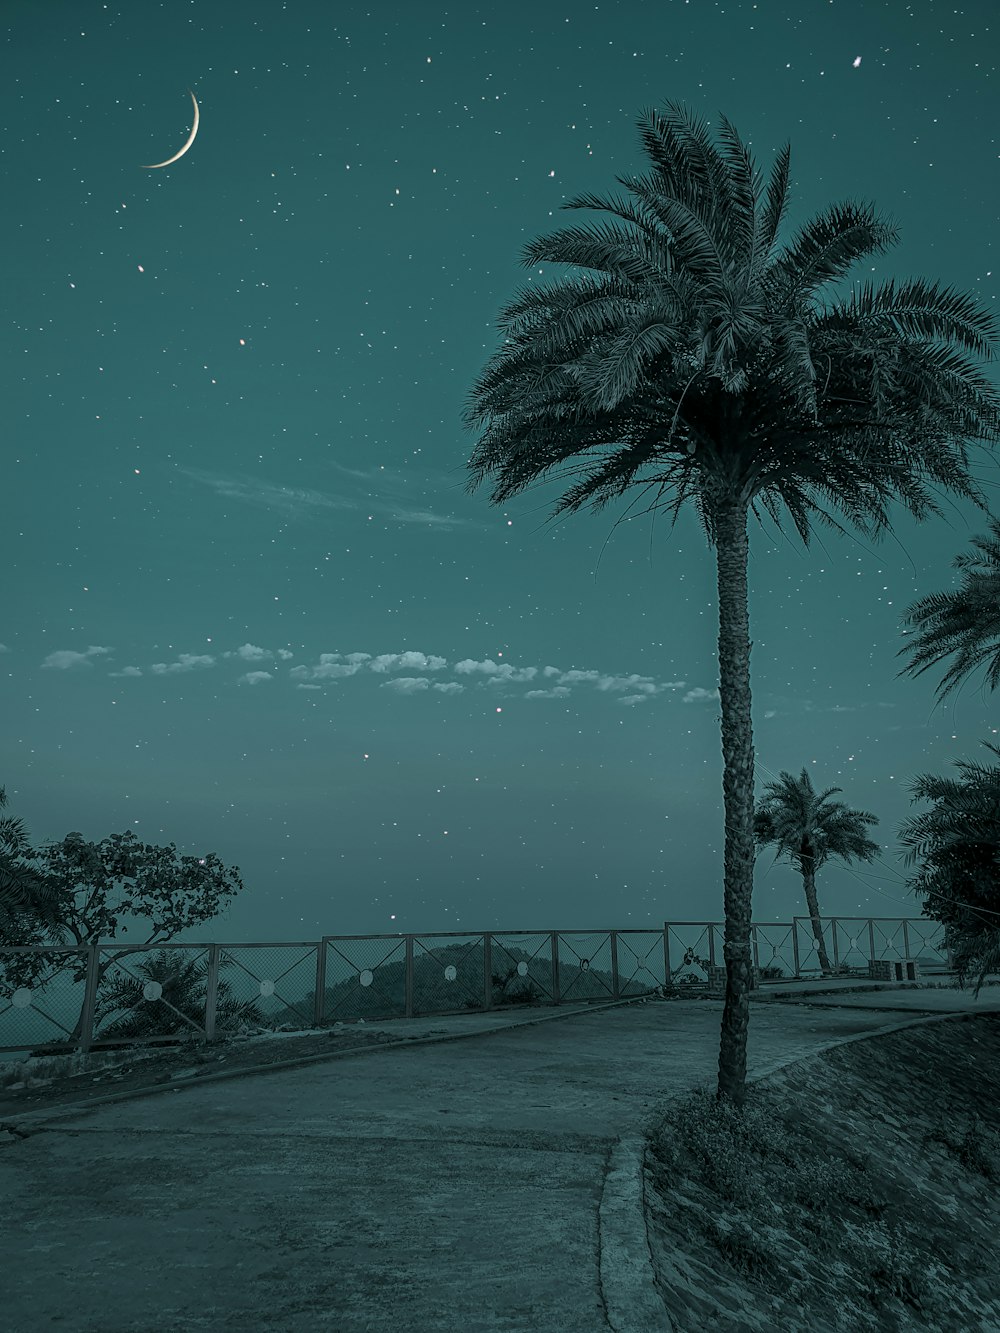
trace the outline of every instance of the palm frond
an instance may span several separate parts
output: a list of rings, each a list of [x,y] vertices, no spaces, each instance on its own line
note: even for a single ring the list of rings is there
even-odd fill
[[[851,305],[862,319],[888,320],[897,332],[907,337],[932,338],[958,342],[976,355],[988,360],[995,356],[994,346],[998,336],[995,316],[977,304],[972,297],[918,278],[901,284],[897,290],[893,280],[889,280],[876,290],[870,280],[852,294]]]
[[[777,287],[783,301],[800,303],[812,295],[820,285],[841,280],[859,259],[869,254],[883,252],[898,240],[898,233],[889,225],[878,221],[872,206],[848,203],[833,206],[805,226],[782,257],[776,261],[771,271],[771,282]]]
[[[659,276],[660,270],[642,251],[634,236],[609,223],[569,227],[526,243],[522,250],[522,263],[526,268],[539,263],[563,263],[582,268],[601,271],[636,282],[646,282]],[[650,242],[651,251],[656,247]]]
[[[723,145],[723,155],[727,166],[730,184],[728,214],[733,225],[726,227],[725,234],[732,239],[732,262],[735,267],[751,277],[756,267],[760,237],[759,216],[757,206],[762,180],[761,174],[748,149],[741,140],[734,126],[725,117],[720,115],[719,137]]]
[[[704,200],[711,206],[720,207],[726,196],[727,180],[722,162],[710,141],[707,122],[700,121],[680,103],[667,101],[664,115],[653,109],[643,112],[637,124],[644,146],[666,191],[676,196]]]
[[[759,224],[760,238],[759,255],[762,268],[768,263],[777,238],[777,234],[784,216],[788,201],[790,154],[790,145],[786,143],[779,152],[773,168],[768,188],[767,202],[761,215]]]

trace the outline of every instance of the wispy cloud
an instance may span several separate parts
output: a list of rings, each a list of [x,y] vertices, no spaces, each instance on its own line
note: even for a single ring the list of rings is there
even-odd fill
[[[47,656],[42,663],[42,669],[68,670],[78,666],[90,667],[93,663],[93,659],[110,654],[113,650],[107,647],[97,646],[91,646],[84,652],[65,650],[55,651]]]
[[[482,673],[492,681],[506,682],[511,681],[519,682],[532,680],[538,673],[537,667],[516,668],[507,663],[499,664],[490,659],[479,661],[464,659],[455,664],[454,671],[458,674]]]
[[[360,470],[329,462],[327,466],[350,481],[349,494],[331,493],[310,488],[281,485],[249,476],[223,476],[195,468],[179,468],[180,472],[213,491],[222,498],[277,511],[292,518],[338,511],[358,512],[367,515],[378,514],[386,520],[441,530],[459,528],[486,529],[484,523],[439,512],[427,506],[428,498],[442,496],[455,487],[453,482],[445,483],[439,478],[413,478],[381,468]],[[424,503],[414,504],[418,497]]]
[[[155,663],[151,665],[150,670],[153,674],[159,675],[184,673],[214,666],[216,659],[213,655],[195,655],[182,653],[173,663]]]
[[[295,655],[291,652],[280,648],[274,651],[257,646],[248,642],[233,651],[222,653],[223,658],[237,657],[247,662],[256,662],[268,660],[277,657],[282,660],[289,660]]]
[[[337,681],[368,671],[384,676],[398,671],[443,672],[450,669],[454,675],[465,679],[448,682],[434,681],[427,675],[398,676],[384,682],[382,687],[401,694],[412,694],[432,689],[442,693],[457,694],[469,688],[499,693],[510,687],[530,683],[540,676],[553,682],[549,688],[527,690],[523,697],[535,699],[556,699],[568,697],[574,686],[591,686],[601,692],[621,695],[618,702],[631,707],[663,692],[684,689],[685,682],[656,682],[653,678],[636,674],[617,676],[595,670],[563,670],[557,667],[518,666],[489,659],[463,658],[452,664],[442,656],[407,650],[402,652],[373,655],[361,652],[321,654],[315,666],[299,665],[290,669],[289,676],[302,688],[314,688],[316,680]],[[701,697],[717,697],[717,691],[700,691],[692,694],[688,702]]]
[[[658,681],[649,675],[608,673],[601,670],[515,664],[491,659],[461,658],[451,663],[445,656],[409,649],[375,654],[363,651],[321,653],[313,662],[290,665],[295,654],[287,648],[272,649],[249,642],[217,654],[181,654],[172,662],[155,662],[143,668],[131,664],[107,673],[118,679],[152,676],[167,676],[210,671],[228,662],[246,669],[235,678],[238,686],[262,687],[287,679],[298,689],[315,691],[337,686],[355,676],[379,677],[379,687],[401,696],[425,693],[455,695],[474,690],[504,697],[513,692],[528,700],[562,700],[580,691],[595,691],[612,697],[618,705],[632,708],[665,693],[680,695],[681,703],[696,704],[718,701],[718,689],[688,688],[685,681]],[[112,648],[91,646],[84,652],[65,650],[50,654],[41,665],[54,669],[91,666],[94,659],[114,653]]]

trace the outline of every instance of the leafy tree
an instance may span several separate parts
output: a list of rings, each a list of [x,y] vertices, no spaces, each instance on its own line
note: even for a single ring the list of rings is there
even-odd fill
[[[30,922],[40,924],[57,936],[61,930],[58,908],[59,894],[32,866],[25,865],[25,858],[33,855],[22,820],[4,816],[0,821],[0,939],[23,932]],[[0,810],[7,805],[6,789],[0,786]]]
[[[153,929],[143,944],[157,944],[216,915],[225,899],[244,887],[237,867],[229,871],[213,852],[201,858],[177,854],[175,843],[165,847],[141,843],[130,830],[95,843],[85,841],[78,831],[32,855],[47,886],[58,893],[55,918],[60,928],[78,945],[114,939],[118,928],[118,913],[130,913],[151,923]],[[4,966],[0,994],[10,994],[15,986],[36,985],[43,965],[35,955],[15,955]],[[21,938],[4,937],[0,943],[44,943],[37,929],[22,932]],[[98,986],[107,971],[123,954],[99,957]],[[72,966],[76,983],[85,980],[87,959],[80,956]],[[121,901],[111,904],[117,881],[121,881]],[[71,1038],[79,1038],[82,1030],[82,1010]]]
[[[502,311],[497,325],[505,338],[476,383],[463,416],[468,428],[485,428],[468,461],[470,493],[491,478],[491,501],[499,506],[562,464],[573,481],[551,515],[601,508],[633,487],[655,513],[670,490],[673,523],[684,500],[692,501],[716,557],[725,828],[724,871],[726,990],[720,1042],[718,1096],[744,1105],[749,999],[754,790],[747,585],[748,513],[764,508],[779,529],[782,504],[808,547],[811,516],[845,531],[813,498],[835,505],[861,531],[877,539],[889,526],[889,504],[898,500],[918,520],[941,512],[926,482],[988,507],[969,470],[968,443],[996,439],[1000,396],[969,355],[992,357],[997,336],[992,317],[971,298],[917,279],[858,290],[822,309],[820,290],[842,280],[859,259],[885,251],[898,236],[867,204],[835,204],[801,229],[788,249],[777,252],[777,234],[788,200],[790,146],[780,150],[765,197],[755,161],[728,120],[721,118],[720,149],[684,107],[668,102],[665,114],[645,112],[637,124],[652,167],[648,176],[618,176],[632,198],[578,196],[563,207],[603,210],[626,222],[567,228],[525,246],[524,265],[567,264],[578,271],[548,286],[532,282]]]
[[[777,846],[775,863],[784,852],[802,876],[804,892],[822,972],[825,977],[833,973],[822,932],[821,916],[815,882],[816,871],[833,855],[848,860],[853,856],[869,861],[880,853],[880,845],[867,838],[862,825],[879,823],[876,816],[866,812],[851,810],[843,803],[824,804],[828,797],[842,789],[834,787],[817,796],[805,767],[798,781],[783,770],[778,781],[767,785],[754,818],[754,836],[758,846],[773,844]]]
[[[970,973],[977,970],[976,997],[987,974],[1000,971],[1000,768],[958,761],[956,765],[965,775],[960,781],[923,774],[912,786],[913,800],[926,799],[936,803],[935,808],[905,822],[899,830],[899,842],[908,849],[904,863],[911,864],[919,857],[924,863],[911,888],[926,895],[923,914],[944,924],[946,942],[952,950],[961,985]],[[999,756],[1000,749],[984,741],[984,745]]]

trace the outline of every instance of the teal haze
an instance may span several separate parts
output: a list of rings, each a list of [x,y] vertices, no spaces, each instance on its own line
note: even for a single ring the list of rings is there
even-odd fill
[[[999,110],[990,4],[730,4],[624,1],[596,5],[263,3],[124,6],[11,0],[4,6],[0,225],[6,259],[2,365],[5,423],[0,784],[36,846],[76,829],[93,841],[121,831],[240,867],[246,889],[219,918],[180,940],[290,940],[359,932],[636,927],[722,917],[722,808],[715,561],[694,513],[614,524],[626,507],[546,523],[560,489],[545,485],[501,510],[463,491],[473,438],[459,422],[466,393],[498,342],[493,320],[522,284],[560,275],[519,265],[523,244],[568,222],[559,205],[575,194],[620,192],[614,176],[646,167],[635,122],[643,109],[677,99],[715,127],[724,112],[768,174],[779,146],[790,139],[793,203],[781,239],[835,201],[868,200],[901,230],[901,243],[856,278],[923,277],[994,302]],[[824,866],[816,882],[826,915],[918,915],[896,839],[916,775],[987,758],[994,704],[977,677],[952,702],[933,708],[942,669],[899,680],[902,611],[919,597],[959,586],[951,562],[988,523],[974,507],[944,502],[945,518],[917,524],[905,514],[879,546],[820,527],[812,547],[750,519],[750,602],[757,793],[784,769],[878,817],[879,862]],[[797,874],[765,849],[756,862],[754,919],[780,920],[805,911]],[[190,151],[163,169],[191,129],[193,91],[201,122]],[[997,479],[988,461],[973,470],[988,491]]]

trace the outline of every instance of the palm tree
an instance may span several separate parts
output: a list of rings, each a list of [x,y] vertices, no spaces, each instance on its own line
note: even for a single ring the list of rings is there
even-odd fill
[[[203,1028],[208,962],[203,958],[200,963],[176,950],[159,949],[133,965],[139,976],[117,975],[101,993],[95,1008],[95,1032],[97,1039],[131,1041],[180,1033],[191,1036]],[[262,1025],[265,1017],[254,1001],[238,1001],[232,996],[229,982],[221,978],[217,985],[216,1015],[221,1030],[237,1021]],[[151,981],[160,983],[161,993],[156,1001],[145,1001],[144,984]],[[117,1013],[122,1015],[100,1029],[100,1020]]]
[[[924,913],[943,922],[961,983],[972,967],[979,967],[976,995],[987,973],[1000,969],[1000,894],[997,889],[1000,860],[1000,769],[958,762],[966,777],[961,782],[924,775],[913,784],[914,798],[935,800],[938,807],[902,825],[899,840],[910,849],[905,859],[909,865],[922,853],[925,864],[912,887],[926,894]],[[958,554],[952,566],[964,572],[961,588],[954,592],[930,595],[912,604],[903,615],[903,622],[915,627],[915,636],[896,655],[911,654],[911,661],[897,674],[918,676],[954,653],[955,658],[936,689],[938,703],[985,662],[989,663],[985,682],[993,692],[1000,681],[1000,518],[989,517],[990,535],[973,537],[972,544],[980,554]],[[988,742],[982,742],[995,753],[1000,753]]]
[[[758,846],[777,844],[775,863],[784,851],[802,875],[804,892],[822,972],[827,977],[834,970],[827,955],[815,882],[815,873],[831,855],[848,860],[854,855],[869,862],[880,853],[880,846],[865,835],[863,825],[878,824],[878,817],[869,813],[850,809],[840,802],[824,805],[828,797],[842,789],[834,787],[817,796],[805,767],[797,781],[787,772],[782,771],[778,782],[768,784],[754,818],[754,836]]]
[[[563,207],[601,209],[631,224],[568,228],[524,247],[524,266],[555,262],[591,271],[522,290],[497,321],[505,337],[475,385],[462,417],[469,428],[486,427],[469,460],[468,492],[492,478],[491,502],[500,505],[565,462],[575,480],[556,505],[552,517],[590,505],[596,511],[632,487],[655,492],[648,513],[672,487],[673,523],[684,500],[691,498],[716,557],[725,824],[724,879],[726,987],[720,1042],[718,1097],[744,1104],[749,1005],[754,775],[747,606],[748,514],[762,505],[780,529],[779,504],[786,507],[805,545],[810,540],[810,514],[845,531],[812,497],[821,496],[873,538],[889,526],[889,501],[900,500],[918,520],[941,511],[924,484],[930,481],[987,508],[968,470],[967,439],[993,440],[1000,422],[1000,396],[964,351],[990,358],[997,337],[991,315],[970,298],[918,280],[863,289],[823,311],[816,300],[820,289],[843,278],[858,259],[887,249],[897,235],[867,204],[837,204],[805,226],[783,254],[774,248],[788,197],[789,145],[780,150],[763,204],[760,173],[732,125],[722,117],[717,149],[706,126],[670,102],[664,114],[645,112],[637,124],[653,168],[647,177],[617,177],[633,199],[578,196]]]
[[[39,872],[22,863],[33,855],[22,820],[4,816],[0,821],[0,935],[17,944],[28,920],[47,929],[62,942],[65,938],[65,929],[60,920],[59,907],[60,895],[58,889]],[[7,805],[6,789],[0,786],[0,809]]]
[[[952,566],[965,571],[961,588],[954,592],[929,595],[911,605],[904,614],[903,622],[917,627],[917,637],[902,646],[896,656],[912,653],[912,661],[897,674],[918,676],[953,653],[957,657],[938,686],[937,694],[939,703],[981,663],[991,658],[986,682],[993,691],[1000,682],[1000,519],[991,516],[988,522],[993,536],[976,536],[971,542],[982,554],[959,554]]]

